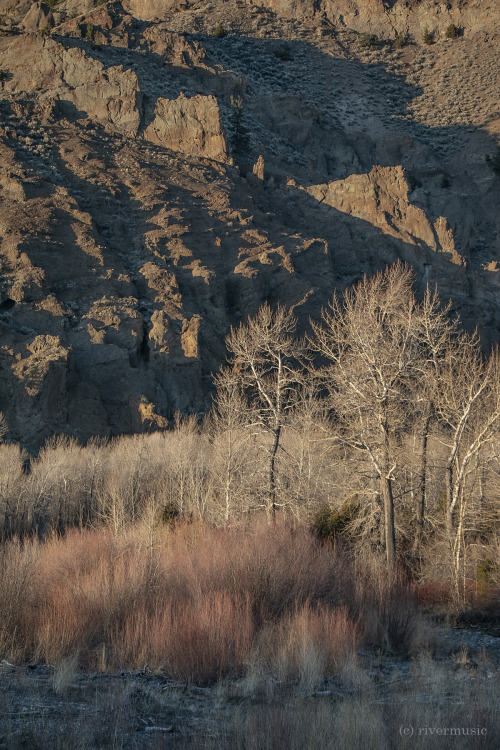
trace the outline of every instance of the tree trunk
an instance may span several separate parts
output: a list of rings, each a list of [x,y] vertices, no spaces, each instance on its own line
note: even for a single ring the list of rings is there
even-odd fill
[[[390,476],[390,457],[389,434],[387,419],[386,408],[384,405],[383,421],[382,419],[381,424],[383,436],[382,457],[380,480],[381,484],[381,493],[384,509],[385,546],[386,552],[386,559],[389,578],[393,575],[395,567],[396,555],[395,534],[394,505],[392,487],[392,480]]]
[[[424,420],[422,428],[420,446],[420,469],[418,475],[418,489],[416,507],[417,526],[413,552],[417,555],[419,555],[422,538],[425,518],[426,496],[426,481],[427,459],[427,449],[429,430],[432,412],[432,404],[429,402],[426,407],[424,414]]]
[[[446,481],[446,529],[448,538],[451,542],[453,526],[453,512],[452,508],[453,496],[453,465],[450,461],[446,467],[445,477]]]
[[[276,511],[276,475],[275,462],[278,449],[281,430],[281,426],[279,426],[273,431],[274,435],[273,444],[271,452],[271,456],[269,478],[269,489],[270,503],[273,519],[274,519]]]
[[[394,506],[392,488],[392,482],[388,475],[388,466],[384,466],[386,470],[381,477],[381,491],[384,507],[385,546],[386,550],[386,559],[389,576],[393,574],[395,567],[396,554],[395,535]]]

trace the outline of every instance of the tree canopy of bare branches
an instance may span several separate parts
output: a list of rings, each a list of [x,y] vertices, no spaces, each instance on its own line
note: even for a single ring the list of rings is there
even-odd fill
[[[227,393],[235,373],[240,380],[242,392],[246,400],[253,424],[268,432],[272,437],[272,444],[269,451],[269,468],[268,510],[275,514],[277,502],[276,459],[280,445],[280,439],[283,427],[290,412],[297,403],[300,382],[302,377],[299,361],[304,351],[304,343],[295,337],[297,322],[293,312],[279,305],[275,311],[267,303],[259,309],[257,315],[229,333],[226,342],[230,355],[229,363],[230,368],[218,381],[218,394],[223,386]]]
[[[418,306],[412,290],[412,273],[407,266],[397,264],[370,278],[366,277],[353,289],[347,290],[341,299],[335,294],[328,308],[323,311],[321,323],[312,322],[314,337],[310,340],[313,347],[329,363],[323,367],[323,378],[328,389],[339,427],[338,438],[351,447],[368,455],[373,465],[379,482],[384,518],[386,556],[388,568],[393,571],[396,557],[393,486],[397,464],[394,453],[394,437],[402,428],[413,400],[411,384],[421,355],[418,336]]]

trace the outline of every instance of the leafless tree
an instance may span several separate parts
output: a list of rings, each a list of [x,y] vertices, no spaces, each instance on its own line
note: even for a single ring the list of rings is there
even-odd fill
[[[397,435],[403,430],[413,403],[412,385],[420,355],[418,332],[418,306],[412,290],[412,273],[408,266],[398,263],[370,278],[366,277],[354,288],[345,292],[341,300],[335,295],[327,310],[323,311],[321,324],[312,323],[314,337],[311,345],[330,363],[324,367],[324,380],[330,392],[339,427],[338,438],[350,447],[368,455],[378,478],[384,518],[386,561],[390,572],[394,570],[396,555],[394,505],[394,485],[398,464],[396,458]]]
[[[423,536],[427,502],[427,479],[428,445],[432,426],[436,419],[436,403],[442,358],[457,332],[458,320],[450,317],[451,302],[443,306],[437,290],[431,291],[428,287],[418,308],[416,327],[420,348],[419,357],[416,361],[412,388],[413,394],[413,426],[412,433],[413,453],[416,459],[416,468],[414,480],[412,479],[411,493],[415,500],[416,522],[416,531],[413,549],[415,554],[419,553]]]
[[[464,542],[464,531],[472,498],[469,487],[471,482],[479,478],[483,467],[498,457],[498,440],[500,425],[500,356],[497,348],[487,358],[483,356],[478,335],[463,332],[451,339],[439,363],[437,374],[436,411],[443,428],[441,439],[446,449],[445,471],[446,501],[446,534],[451,547],[456,589],[457,593],[459,589],[459,571]]]
[[[252,412],[252,424],[270,434],[272,442],[268,455],[268,495],[267,510],[274,515],[278,504],[277,495],[277,468],[276,464],[282,431],[288,415],[297,403],[298,384],[301,378],[301,368],[297,365],[304,350],[304,343],[295,336],[297,322],[293,312],[280,305],[273,311],[268,304],[264,304],[253,318],[249,318],[247,324],[242,324],[236,329],[232,328],[226,342],[230,355],[229,364],[232,371],[239,376],[242,386],[242,391]]]
[[[223,499],[223,521],[227,525],[235,509],[237,495],[241,507],[244,491],[242,484],[250,462],[251,451],[250,442],[250,434],[247,428],[250,421],[249,409],[244,397],[241,379],[234,369],[225,368],[213,379],[216,389],[210,414],[204,426],[210,436],[212,446],[210,470],[216,484],[215,494],[219,494]]]
[[[446,524],[448,532],[452,530],[454,513],[461,494],[466,473],[474,461],[477,469],[477,459],[482,449],[493,440],[498,431],[500,415],[500,358],[498,350],[493,351],[487,359],[483,357],[477,332],[472,335],[463,333],[452,341],[440,363],[436,403],[436,408],[441,421],[447,430],[448,439],[446,443],[448,450],[445,469],[446,485]]]

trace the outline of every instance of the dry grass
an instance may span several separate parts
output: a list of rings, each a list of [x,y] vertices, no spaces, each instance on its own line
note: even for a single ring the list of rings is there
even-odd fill
[[[371,660],[364,668],[357,667],[359,678],[334,691],[335,680],[328,681],[327,690],[306,694],[301,683],[290,685],[267,695],[265,700],[228,697],[219,687],[203,689],[175,687],[151,675],[94,675],[72,680],[72,664],[60,668],[70,673],[62,691],[55,683],[57,669],[52,679],[21,670],[4,674],[5,666],[0,669],[3,686],[0,696],[0,744],[9,750],[18,750],[22,748],[100,750],[107,748],[177,748],[185,750],[327,750],[342,747],[358,750],[401,749],[409,748],[439,750],[461,746],[496,750],[500,744],[499,705],[498,691],[493,690],[498,671],[449,661],[435,661],[425,654],[406,665],[388,660],[379,679],[374,674],[375,661]],[[486,729],[486,734],[457,737],[430,734],[428,729],[473,728]],[[407,736],[400,731],[412,728],[413,736]]]
[[[476,675],[474,680],[464,671],[452,674],[448,667],[431,662],[425,664],[425,673],[412,679],[399,679],[387,687],[369,684],[352,695],[306,697],[296,692],[276,701],[268,701],[255,705],[241,704],[230,717],[220,716],[208,735],[199,733],[186,745],[190,748],[201,748],[223,750],[334,750],[340,747],[355,750],[389,750],[409,748],[440,750],[457,747],[479,747],[494,750],[499,747],[500,729],[497,718],[500,703],[498,693],[491,690],[491,681],[484,675]],[[476,731],[485,730],[484,735],[450,736],[450,729]],[[443,729],[448,729],[448,736],[443,735]]]

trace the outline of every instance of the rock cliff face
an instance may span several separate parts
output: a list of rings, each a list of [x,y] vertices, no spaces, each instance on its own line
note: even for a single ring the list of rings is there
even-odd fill
[[[153,121],[144,131],[144,137],[151,142],[188,155],[204,157],[218,161],[227,161],[227,151],[225,139],[221,129],[219,108],[215,96],[196,96],[188,99],[182,92],[177,100],[171,100],[158,98],[155,109],[155,115]]]
[[[94,5],[93,0],[61,0],[53,6],[21,0],[0,0],[0,410],[6,414],[10,437],[37,446],[53,432],[68,432],[81,438],[165,427],[177,409],[203,411],[209,406],[211,378],[225,358],[224,335],[265,301],[295,305],[302,329],[338,289],[400,257],[414,265],[417,291],[435,283],[470,328],[478,325],[486,346],[500,339],[500,181],[498,167],[498,4],[473,0],[459,3],[334,0],[233,0],[207,6],[192,0],[127,0]],[[461,29],[457,39],[445,38],[450,23]],[[434,45],[423,45],[422,31],[434,32]],[[391,43],[397,33],[408,38],[402,47]],[[362,34],[378,34],[378,43]]]
[[[397,34],[402,35],[406,34],[421,35],[426,28],[438,38],[445,38],[447,28],[451,24],[464,28],[467,34],[473,35],[479,32],[490,32],[498,27],[500,19],[500,11],[498,3],[488,0],[470,0],[466,2],[438,2],[431,0],[250,0],[253,4],[265,6],[282,17],[298,19],[326,19],[339,28],[346,28],[365,33],[374,33],[383,37]]]
[[[4,82],[4,91],[16,96],[30,94],[34,91],[39,92],[38,100],[41,104],[51,105],[63,113],[72,107],[104,125],[113,125],[115,130],[132,136],[137,134],[140,120],[141,93],[136,73],[119,66],[106,67],[103,63],[90,57],[80,48],[65,48],[62,44],[42,35],[32,34],[19,37],[9,47],[3,63],[12,77]]]
[[[445,217],[440,216],[432,223],[424,211],[409,201],[409,186],[402,167],[374,167],[368,175],[353,175],[343,180],[329,182],[325,185],[308,186],[307,192],[319,201],[344,213],[361,219],[377,227],[385,234],[396,238],[406,243],[428,248],[433,251],[448,253],[452,262],[460,265],[464,264],[464,260],[456,250],[452,231],[449,227]]]

